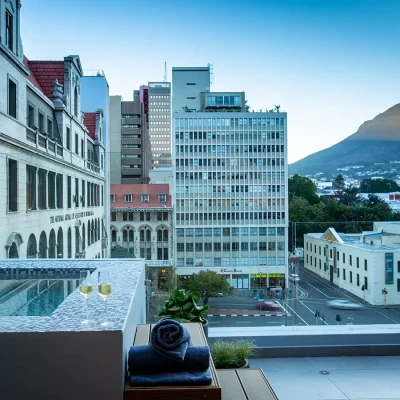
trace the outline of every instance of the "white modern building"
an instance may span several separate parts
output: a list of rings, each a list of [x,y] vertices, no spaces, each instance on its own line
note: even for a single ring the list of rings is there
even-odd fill
[[[223,275],[234,288],[263,288],[285,284],[287,276],[287,211],[287,116],[285,112],[250,113],[245,111],[245,96],[243,92],[223,93],[208,92],[210,81],[209,68],[202,68],[173,68],[174,174],[176,195],[175,204],[175,256],[177,272],[184,279],[202,269],[209,269]],[[186,99],[189,105],[181,109]]]
[[[168,82],[148,82],[148,125],[151,148],[151,168],[154,169],[160,167],[171,167],[171,84]]]
[[[330,228],[324,233],[311,233],[304,235],[304,267],[317,274],[322,278],[329,281],[374,305],[394,304],[400,304],[400,222],[375,222],[374,231],[351,234],[337,233],[334,228]]]
[[[79,56],[69,56],[60,61],[31,61],[24,57],[20,35],[20,1],[0,1],[0,14],[6,23],[0,25],[0,117],[0,190],[3,194],[0,200],[0,258],[84,258],[104,257],[107,249],[106,230],[104,221],[105,215],[104,192],[105,179],[104,158],[105,148],[102,141],[103,111],[95,112],[91,133],[85,125],[85,115],[81,112],[80,91],[82,69]]]

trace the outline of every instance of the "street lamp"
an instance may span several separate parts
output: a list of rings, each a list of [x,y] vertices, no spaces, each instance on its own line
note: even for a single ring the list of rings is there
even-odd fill
[[[386,297],[388,293],[388,292],[385,287],[383,290],[382,288],[382,293],[384,296],[384,303],[386,309]]]

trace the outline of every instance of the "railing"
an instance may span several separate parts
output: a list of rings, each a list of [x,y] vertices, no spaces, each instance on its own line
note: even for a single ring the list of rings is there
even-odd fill
[[[163,242],[157,242],[157,248],[168,248],[169,244],[169,242],[167,241]]]
[[[48,140],[48,150],[54,153],[55,153],[55,142]]]
[[[26,128],[26,136],[27,140],[31,142],[36,144],[36,139],[37,135],[35,131],[31,130],[30,128]]]
[[[62,156],[63,156],[63,147],[61,145],[57,144],[57,155]]]
[[[43,136],[39,134],[38,135],[38,145],[42,147],[46,148],[46,138]]]
[[[173,260],[147,260],[146,263],[146,265],[150,267],[165,266],[172,266],[173,264]]]

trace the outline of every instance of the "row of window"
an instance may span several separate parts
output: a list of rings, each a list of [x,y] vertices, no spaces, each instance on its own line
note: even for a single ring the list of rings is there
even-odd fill
[[[285,265],[285,257],[233,257],[231,258],[227,257],[221,258],[218,257],[214,258],[177,258],[177,267],[192,266],[206,266],[210,267],[215,266],[225,266],[229,267],[236,266],[246,266],[267,265],[271,266],[280,265]]]
[[[149,229],[139,229],[139,237],[141,243],[151,243],[151,233]],[[167,229],[157,229],[157,242],[159,243],[164,242],[168,242],[169,238],[169,233]],[[123,236],[122,238],[123,242],[134,242],[134,230],[127,228],[122,231]],[[112,242],[117,242],[117,231],[113,228],[111,232],[112,234]]]
[[[285,158],[218,158],[208,158],[204,159],[200,158],[176,158],[176,167],[195,167],[199,166],[208,167],[258,167],[266,167],[285,166]]]
[[[122,113],[121,118],[139,118],[142,117],[138,114],[123,114]]]
[[[150,104],[149,111],[152,112],[167,112],[168,117],[170,117],[169,111],[170,111],[169,107],[157,108],[153,107],[152,108]]]
[[[155,114],[151,116],[151,119],[169,119],[170,117],[170,115],[168,114]]]
[[[141,145],[135,144],[122,144],[122,146],[120,147],[125,148],[141,148]]]
[[[284,145],[176,145],[175,147],[177,156],[181,154],[184,156],[189,153],[202,153],[210,155],[215,153],[234,154],[263,153],[277,153],[286,151]]]
[[[148,203],[150,200],[150,194],[141,194],[140,196],[142,204],[143,203]],[[158,195],[158,202],[166,203],[167,199],[167,194],[163,193],[159,194]],[[124,194],[124,202],[132,202],[133,200],[133,194]],[[117,195],[115,194],[110,194],[110,202],[113,203],[116,201]]]
[[[122,123],[121,128],[140,128],[140,125],[136,124],[123,124]]]
[[[282,130],[284,126],[284,118],[174,118],[175,127],[183,129],[183,128],[194,127],[194,126],[208,128],[206,127],[215,128],[240,128],[242,129],[247,126],[249,127],[253,127],[253,129],[269,129],[273,127],[281,127]]]
[[[224,242],[222,243],[204,243],[204,247],[202,243],[177,243],[177,251],[180,252],[207,251],[235,251],[268,251],[276,251],[276,243],[274,242]],[[285,242],[277,242],[277,251],[285,251]]]
[[[285,219],[285,212],[243,212],[231,213],[227,212],[209,213],[176,213],[176,222],[193,221],[199,222],[206,221],[223,221],[228,224],[232,221],[236,221],[245,223],[257,221],[265,221],[265,222],[273,220],[276,221],[282,220],[283,223]]]
[[[142,221],[150,221],[154,220],[159,221],[168,221],[168,212],[157,212],[153,214],[151,212],[140,212],[139,215],[139,220]],[[122,218],[123,221],[134,221],[134,212],[122,212]],[[117,216],[117,212],[111,212],[111,221],[117,221]],[[153,215],[153,219],[151,218],[152,216]],[[120,215],[121,213],[118,213]]]
[[[262,199],[180,199],[176,200],[176,205],[177,209],[184,208],[184,207],[193,208],[194,207],[199,210],[204,207],[205,209],[209,208],[220,207],[236,207],[242,209],[252,207],[262,207],[281,206],[285,206],[285,199],[274,198]]]
[[[179,144],[179,140],[216,140],[218,139],[223,140],[240,141],[247,140],[252,141],[259,140],[284,139],[284,131],[252,132],[243,131],[237,132],[226,131],[216,132],[194,132],[176,132],[175,137]]]
[[[151,95],[150,94],[149,99],[168,99],[171,97],[168,95]]]
[[[264,194],[268,193],[272,194],[273,193],[285,193],[285,185],[200,185],[193,184],[189,185],[176,185],[176,194],[193,193],[201,194],[224,193],[264,193]]]
[[[28,101],[27,108],[27,124],[31,129],[36,130],[40,133],[45,135],[46,134],[51,138],[53,138],[53,121],[48,116],[46,119],[44,113],[40,110],[38,110],[37,115],[37,122],[35,117],[36,113],[35,110],[35,106]],[[45,125],[45,119],[48,122]]]
[[[270,172],[271,171],[267,172],[176,172],[176,182],[187,180],[221,180],[229,179],[236,180],[267,180],[280,179],[285,180],[285,171],[276,171]]]
[[[285,236],[285,228],[281,227],[243,227],[241,228],[185,228],[178,228],[176,231],[178,237],[194,237],[192,236],[201,237],[221,237],[221,235],[226,237],[229,236],[240,236],[242,237],[250,235],[251,236]]]

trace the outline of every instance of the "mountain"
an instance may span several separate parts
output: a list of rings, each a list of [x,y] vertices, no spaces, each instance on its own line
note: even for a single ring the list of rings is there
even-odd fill
[[[322,171],[325,174],[333,174],[337,172],[337,168],[343,168],[348,166],[363,165],[365,169],[377,163],[381,163],[388,164],[392,161],[400,161],[400,103],[378,115],[372,120],[364,122],[359,128],[357,132],[351,135],[342,141],[328,148],[312,154],[294,163],[289,165],[289,174],[297,173],[301,175],[312,175]]]

